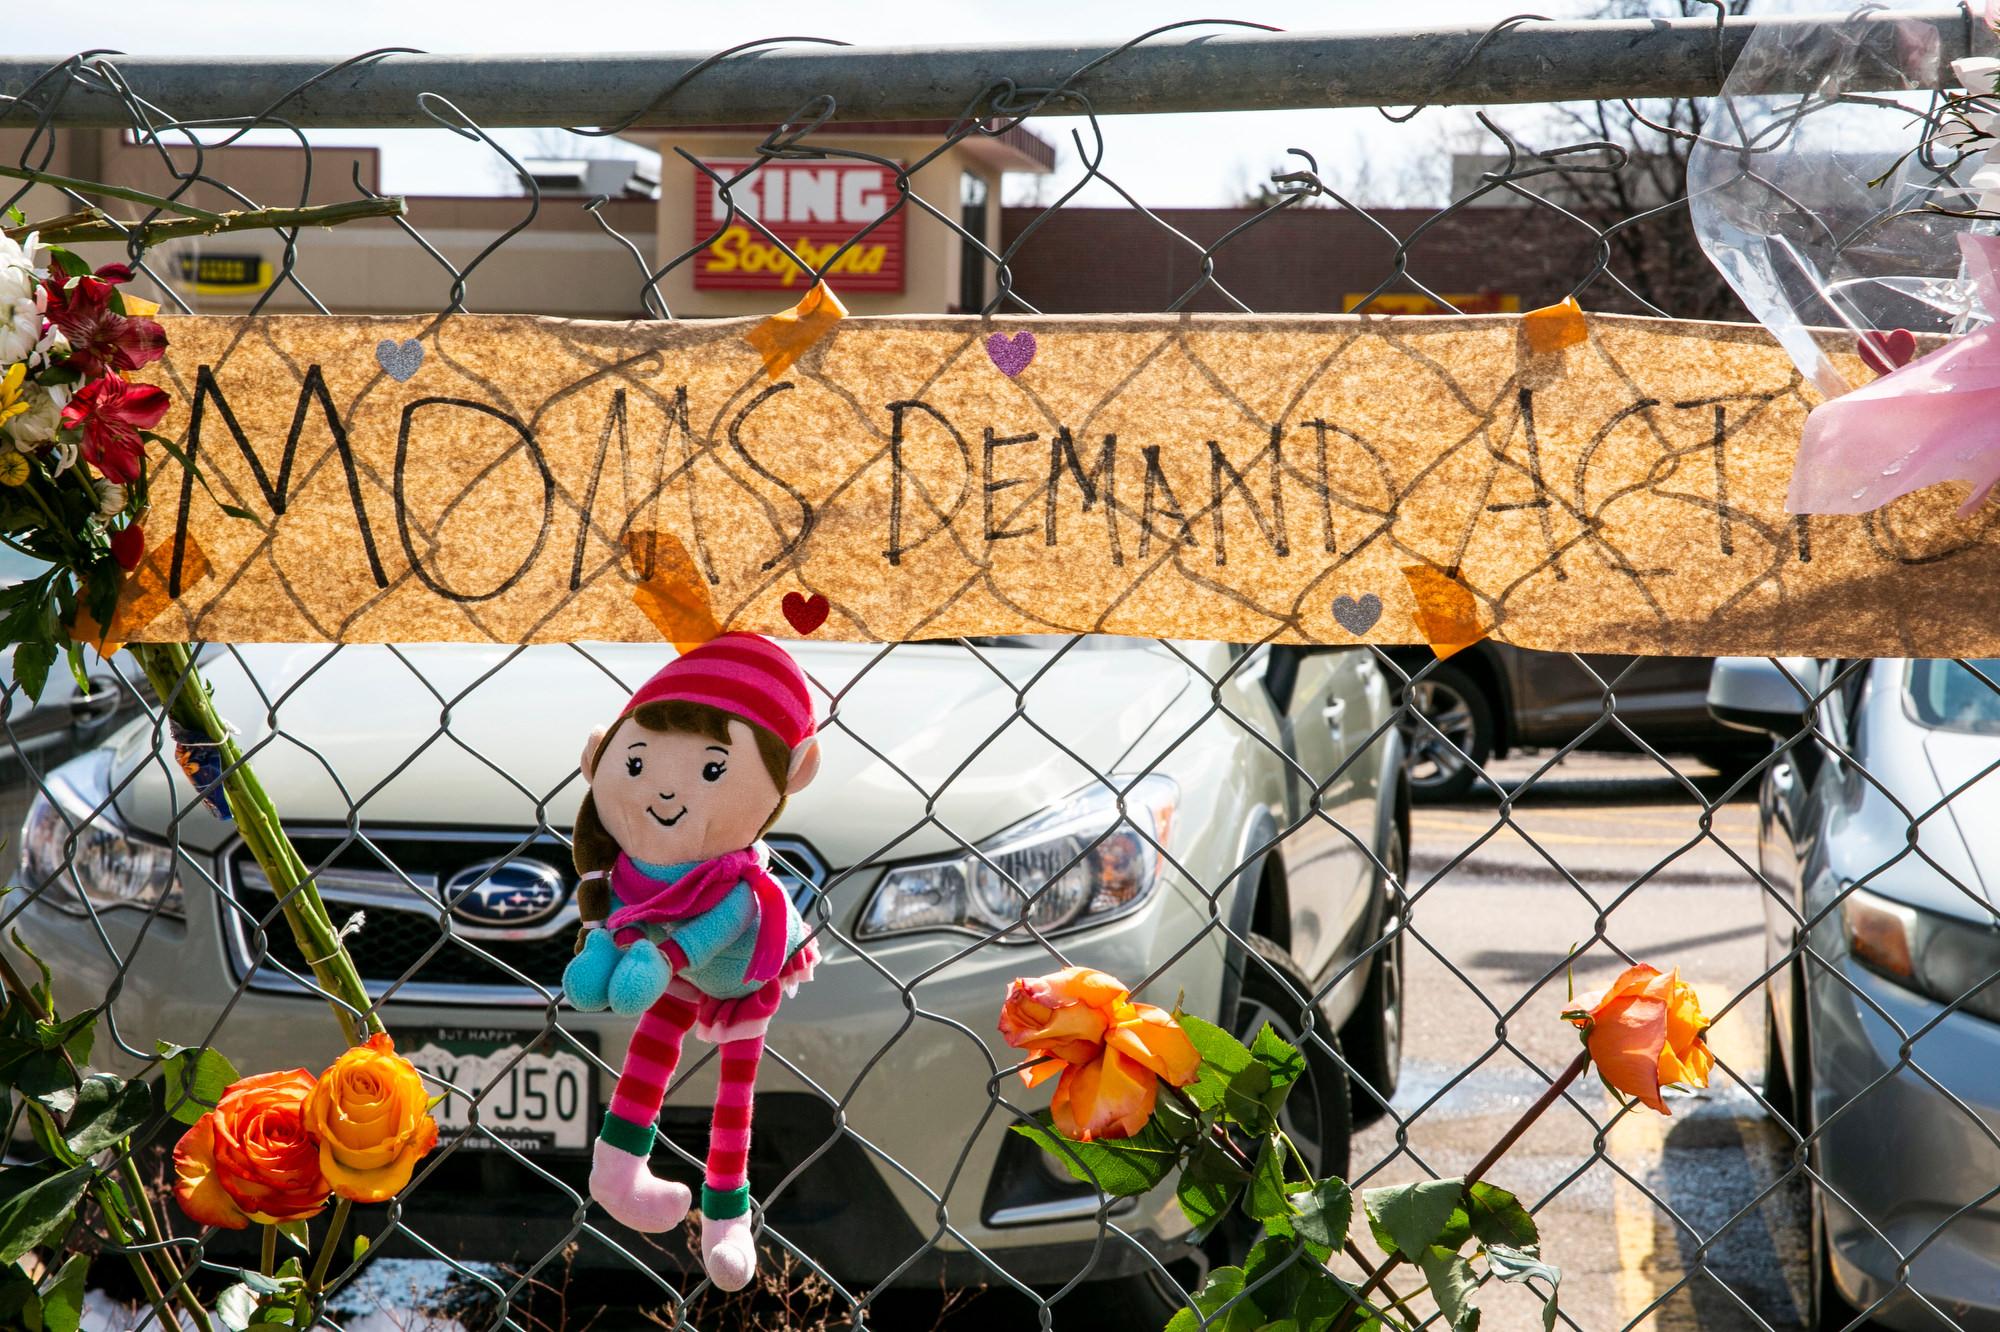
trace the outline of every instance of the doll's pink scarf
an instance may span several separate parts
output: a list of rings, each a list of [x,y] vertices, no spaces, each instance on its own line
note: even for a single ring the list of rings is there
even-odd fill
[[[622,905],[605,923],[613,931],[645,923],[671,923],[703,914],[719,905],[741,880],[750,884],[758,911],[757,936],[745,980],[761,982],[776,978],[784,963],[789,934],[784,888],[765,869],[754,849],[746,848],[703,862],[672,883],[645,875],[621,852],[612,870],[611,887]]]

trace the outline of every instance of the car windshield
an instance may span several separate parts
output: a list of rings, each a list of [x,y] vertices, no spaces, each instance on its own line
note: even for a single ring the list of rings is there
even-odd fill
[[[1912,715],[1920,724],[1936,729],[2000,736],[2000,659],[1938,660],[1913,660],[1907,679],[1907,689]]]

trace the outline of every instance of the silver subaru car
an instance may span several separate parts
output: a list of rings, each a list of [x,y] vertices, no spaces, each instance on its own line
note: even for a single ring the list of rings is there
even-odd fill
[[[1709,704],[1720,721],[1768,733],[1779,742],[1761,776],[1758,850],[1768,930],[1766,1100],[1798,1135],[1811,1170],[1810,1328],[2000,1329],[2000,988],[2000,756],[2000,661],[1721,659],[1710,682]]]
[[[1332,1173],[1344,1170],[1351,1109],[1377,1112],[1394,1089],[1402,1044],[1400,885],[1410,808],[1389,684],[1367,651],[1236,648],[1102,638],[881,646],[801,643],[794,654],[820,688],[826,766],[766,839],[823,946],[820,973],[780,1013],[761,1080],[750,1176],[768,1224],[852,1290],[887,1282],[1062,1285],[1083,1274],[1121,1317],[1155,1329],[1208,1262],[1247,1247],[1247,1231],[1193,1243],[1171,1193],[1107,1205],[1017,1134],[995,1095],[1031,1111],[1047,1101],[996,1074],[1019,1061],[994,1029],[1008,979],[1059,967],[1027,925],[1065,955],[1250,1031],[1267,1020],[1308,1048],[1310,1085],[1287,1102],[1291,1133]],[[555,996],[578,919],[565,836],[579,801],[577,745],[662,663],[660,647],[257,647],[215,653],[204,668],[318,884],[399,1045],[437,1083],[445,1142],[402,1202],[402,1222],[438,1253],[528,1266],[591,1221],[578,1264],[625,1263],[601,1234],[658,1263],[658,1253],[585,1204],[588,1154],[632,1020],[568,1010]],[[131,1073],[159,1040],[213,1043],[245,1073],[326,1061],[340,1040],[267,882],[231,827],[200,806],[148,720],[52,772],[23,829],[21,933],[52,966],[63,1011],[106,1003],[116,1040],[99,1039],[100,1061]],[[714,1066],[692,1058],[664,1113],[660,1168],[680,1173],[703,1146]]]

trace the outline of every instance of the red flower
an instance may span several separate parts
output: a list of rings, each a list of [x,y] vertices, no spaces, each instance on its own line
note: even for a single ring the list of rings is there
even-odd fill
[[[143,461],[143,446],[139,431],[154,428],[170,409],[170,398],[158,387],[130,384],[115,374],[106,374],[80,387],[62,411],[62,426],[83,429],[82,455],[108,479],[119,484],[130,484],[138,479]]]
[[[163,328],[153,319],[121,315],[108,308],[114,282],[131,275],[124,265],[107,265],[98,276],[81,276],[68,286],[52,277],[47,284],[47,317],[61,330],[71,349],[66,362],[88,378],[110,371],[133,371],[161,358],[167,341]]]
[[[135,570],[143,559],[144,545],[144,536],[141,528],[135,523],[110,534],[109,543],[112,554],[120,566],[128,572]]]

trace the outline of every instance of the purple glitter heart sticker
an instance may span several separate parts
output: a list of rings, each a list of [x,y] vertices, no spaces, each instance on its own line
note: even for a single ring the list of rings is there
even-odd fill
[[[1010,337],[997,332],[991,334],[984,340],[987,354],[997,369],[1010,378],[1016,377],[1031,364],[1037,352],[1036,339],[1031,331],[1023,330]]]

